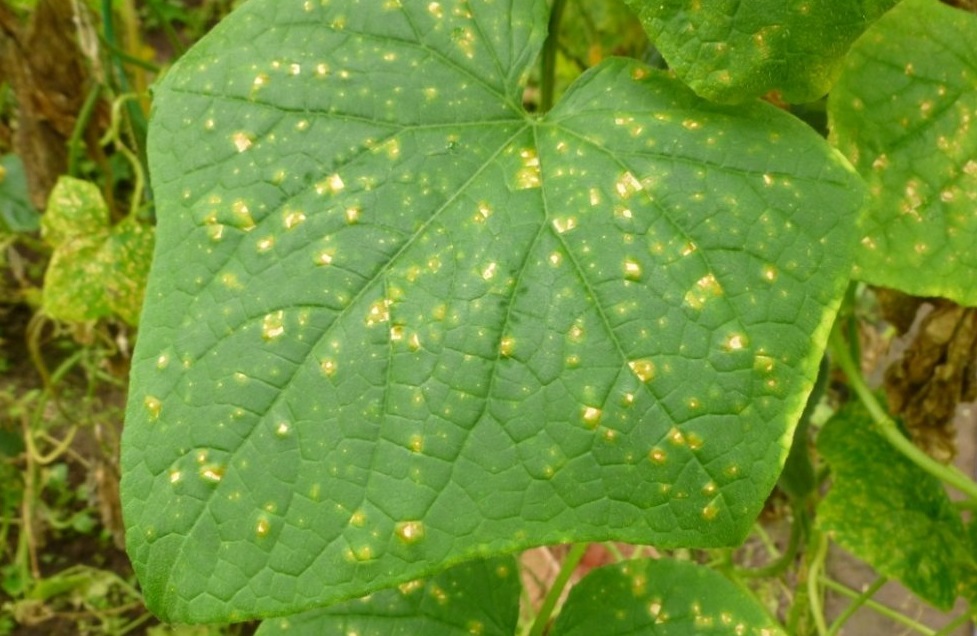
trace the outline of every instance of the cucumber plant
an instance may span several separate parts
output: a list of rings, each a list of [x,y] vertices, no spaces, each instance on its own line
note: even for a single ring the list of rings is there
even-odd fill
[[[180,59],[156,87],[148,154],[158,211],[157,243],[133,366],[123,454],[123,494],[129,552],[152,611],[176,622],[209,622],[285,616],[261,630],[512,634],[519,597],[513,552],[542,544],[614,541],[674,548],[734,547],[749,533],[783,467],[853,271],[863,280],[973,303],[973,241],[977,232],[973,78],[975,17],[928,0],[842,2],[766,0],[731,11],[714,3],[629,1],[672,71],[611,57],[586,71],[556,100],[551,76],[564,0],[493,0],[249,0]],[[573,590],[551,634],[659,632],[783,633],[763,608],[719,573],[685,561],[633,560],[596,572]],[[787,102],[814,100],[836,85],[829,102],[833,144],[782,108],[754,98],[773,90]],[[879,415],[886,437],[911,458],[909,469],[947,476],[950,470],[914,453],[891,420]],[[526,108],[526,80],[543,52],[541,110]],[[922,31],[939,55],[911,58]]]

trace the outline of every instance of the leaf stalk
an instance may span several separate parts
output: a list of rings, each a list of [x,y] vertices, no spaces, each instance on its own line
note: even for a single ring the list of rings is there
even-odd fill
[[[552,108],[555,100],[555,86],[556,64],[558,49],[560,26],[567,0],[554,0],[548,25],[548,33],[542,55],[540,111],[545,114]]]

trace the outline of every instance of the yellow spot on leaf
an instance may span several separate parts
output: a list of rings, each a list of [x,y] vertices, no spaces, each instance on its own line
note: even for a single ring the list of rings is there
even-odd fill
[[[415,543],[424,538],[425,532],[424,524],[420,521],[409,521],[396,524],[395,529],[395,533],[400,540],[406,543]]]
[[[144,405],[149,415],[150,420],[154,421],[158,419],[160,415],[162,407],[162,403],[158,398],[151,396],[146,396],[144,400]]]
[[[253,146],[253,142],[250,136],[244,132],[235,132],[231,138],[232,142],[239,153],[247,150]]]
[[[646,383],[652,380],[655,375],[655,365],[651,360],[645,359],[639,359],[628,362],[628,365],[631,370],[638,379]]]
[[[262,325],[262,336],[267,342],[281,337],[285,332],[284,325],[284,312],[280,310],[266,315],[263,320]]]
[[[597,427],[600,422],[602,414],[602,409],[590,406],[587,406],[583,408],[582,418],[586,426],[592,429]]]

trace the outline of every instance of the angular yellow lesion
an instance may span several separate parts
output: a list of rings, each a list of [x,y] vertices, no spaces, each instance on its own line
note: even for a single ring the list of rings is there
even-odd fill
[[[395,529],[395,533],[398,538],[405,543],[415,543],[423,539],[425,535],[425,527],[422,521],[407,521],[396,524]]]
[[[273,236],[267,236],[258,240],[256,245],[258,253],[266,253],[274,247],[275,240]]]
[[[628,362],[628,365],[631,370],[638,379],[645,383],[649,382],[654,379],[656,367],[652,361],[648,359],[636,359]]]
[[[231,140],[238,153],[244,152],[252,147],[253,143],[253,140],[249,134],[243,131],[239,131],[232,134]]]
[[[148,395],[144,399],[144,405],[151,421],[157,421],[160,415],[162,408],[162,402],[158,398]]]
[[[281,309],[277,311],[267,314],[262,321],[262,336],[264,340],[269,341],[274,340],[281,337],[285,333],[284,322],[284,313]]]
[[[551,223],[555,231],[559,234],[564,234],[573,230],[577,227],[577,219],[572,216],[568,217],[562,217],[554,218]]]
[[[626,259],[624,262],[624,274],[626,279],[634,281],[640,280],[642,276],[642,270],[640,264],[636,261],[632,259]]]
[[[320,362],[320,367],[321,371],[325,376],[330,377],[334,376],[338,369],[338,364],[335,359],[330,358],[326,358]]]
[[[499,349],[500,355],[505,358],[511,357],[514,352],[515,344],[515,339],[511,336],[505,336],[500,340]]]
[[[390,319],[390,314],[389,309],[392,304],[391,300],[386,298],[382,298],[371,304],[368,310],[365,322],[367,327],[371,327],[379,324],[388,322]]]
[[[520,167],[516,173],[516,187],[518,190],[539,188],[542,183],[539,159],[535,149],[527,148],[520,151]]]
[[[239,228],[245,231],[251,231],[256,225],[249,208],[245,201],[238,199],[232,205],[232,213]]]
[[[709,300],[723,295],[723,290],[720,284],[714,275],[711,273],[700,278],[686,294],[684,298],[685,304],[691,308],[697,310],[702,309]]]
[[[320,195],[329,194],[337,194],[341,192],[345,189],[345,182],[339,174],[333,174],[316,184],[316,193]]]
[[[618,178],[614,185],[615,190],[620,197],[627,199],[643,189],[642,183],[630,171],[626,171]]]
[[[599,425],[602,415],[602,410],[599,408],[591,406],[584,406],[582,413],[582,418],[584,423],[587,427],[592,429],[597,427]]]
[[[469,27],[465,27],[460,29],[456,29],[452,36],[456,44],[463,54],[469,59],[473,59],[475,55],[475,49],[476,39],[474,31]]]
[[[290,210],[286,209],[283,213],[283,223],[286,230],[291,230],[293,229],[302,223],[307,219],[306,215],[300,210]]]

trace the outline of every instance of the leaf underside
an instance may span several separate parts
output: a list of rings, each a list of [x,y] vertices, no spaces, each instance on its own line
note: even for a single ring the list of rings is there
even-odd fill
[[[395,2],[250,0],[178,62],[157,90],[150,136],[150,164],[159,208],[159,238],[134,362],[123,454],[123,494],[129,551],[152,609],[172,621],[210,621],[293,613],[422,577],[464,560],[547,543],[609,539],[674,547],[734,544],[744,536],[776,479],[850,270],[854,224],[863,188],[845,161],[798,121],[762,103],[727,108],[703,102],[674,80],[625,59],[608,60],[583,76],[545,118],[523,112],[519,79],[537,56],[546,22],[545,1]]]
[[[629,5],[637,12],[646,30],[672,69],[701,96],[721,102],[738,102],[774,91],[786,102],[798,103],[816,100],[828,92],[837,76],[850,46],[869,25],[899,0],[752,0],[746,3],[735,0],[627,0]]]
[[[977,17],[933,0],[907,0],[877,22],[853,48],[845,69],[828,102],[832,140],[866,179],[871,193],[854,275],[859,279],[919,296],[943,296],[965,305],[977,306],[977,287],[974,283],[977,266],[977,139],[974,129],[977,99]]]

